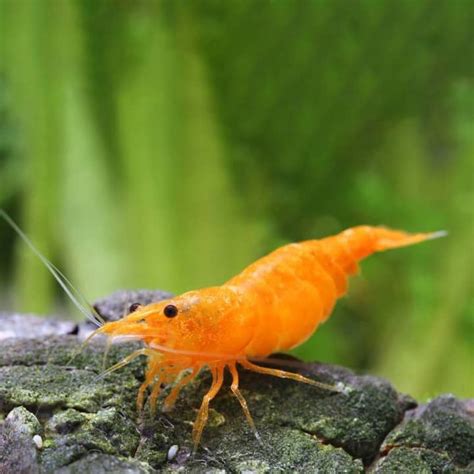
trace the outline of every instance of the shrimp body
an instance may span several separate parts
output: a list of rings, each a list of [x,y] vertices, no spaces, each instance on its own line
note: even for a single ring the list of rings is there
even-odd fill
[[[256,319],[249,327],[254,331],[252,339],[245,349],[245,355],[249,357],[263,357],[275,352],[288,350],[299,345],[312,335],[320,323],[324,322],[330,315],[337,299],[346,293],[348,278],[358,271],[358,262],[374,252],[412,244],[424,240],[434,234],[418,234],[412,235],[379,227],[359,226],[345,231],[337,235],[319,240],[313,240],[287,245],[258,260],[225,284],[224,288],[229,286],[239,291],[245,303],[241,304],[251,313],[246,318],[250,321]]]
[[[231,389],[241,405],[252,428],[257,433],[245,400],[239,390],[237,364],[254,371],[308,383],[331,391],[340,391],[339,388],[308,379],[299,374],[261,367],[250,362],[250,358],[265,357],[274,352],[290,349],[304,342],[331,313],[337,299],[346,293],[348,277],[358,271],[358,262],[375,252],[408,245],[442,236],[443,232],[410,234],[381,227],[359,226],[327,238],[286,245],[253,263],[221,286],[191,291],[164,301],[134,308],[132,313],[118,321],[106,323],[95,332],[112,336],[133,335],[142,339],[146,347],[132,354],[109,370],[115,370],[140,355],[149,356],[145,382],[140,387],[137,404],[142,409],[145,391],[151,386],[150,406],[153,411],[162,384],[172,383],[186,368],[190,372],[176,383],[164,403],[165,408],[171,408],[183,386],[191,381],[203,367],[210,368],[213,378],[212,386],[203,400],[193,431],[193,438],[196,449],[207,420],[209,403],[222,387],[224,369],[229,368],[233,379]]]

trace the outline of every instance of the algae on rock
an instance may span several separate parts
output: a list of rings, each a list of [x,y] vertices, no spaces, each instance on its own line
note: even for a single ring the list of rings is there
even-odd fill
[[[473,402],[464,402],[445,396],[417,409],[415,401],[398,393],[387,381],[376,377],[355,375],[348,369],[319,363],[299,365],[298,370],[308,376],[327,383],[342,382],[352,388],[346,393],[331,393],[307,385],[241,371],[241,389],[248,402],[263,442],[258,443],[248,426],[238,403],[224,387],[212,404],[211,415],[198,452],[192,457],[191,432],[197,409],[209,384],[209,375],[205,372],[182,392],[174,411],[150,416],[148,409],[138,415],[135,402],[137,390],[143,379],[144,360],[136,360],[120,370],[102,377],[103,368],[104,341],[94,341],[78,354],[82,340],[79,335],[88,332],[86,324],[65,334],[34,339],[11,337],[2,341],[3,350],[0,354],[0,415],[5,419],[0,425],[0,472],[66,473],[87,472],[141,473],[161,472],[362,472],[369,468],[375,472],[466,472],[473,465],[474,441]],[[114,319],[123,307],[142,297],[153,298],[148,292],[130,294],[122,292],[96,305],[106,319]],[[112,346],[108,356],[108,366],[120,360],[136,348],[138,342]],[[33,443],[33,436],[41,437],[41,447]]]

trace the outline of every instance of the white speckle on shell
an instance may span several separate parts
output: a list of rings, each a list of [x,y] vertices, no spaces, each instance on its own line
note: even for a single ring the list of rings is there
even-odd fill
[[[178,452],[179,448],[179,446],[177,445],[172,445],[169,449],[167,455],[167,459],[168,461],[172,461],[176,456]]]
[[[43,441],[41,436],[39,435],[34,435],[33,437],[33,441],[37,448],[40,449],[43,447]]]

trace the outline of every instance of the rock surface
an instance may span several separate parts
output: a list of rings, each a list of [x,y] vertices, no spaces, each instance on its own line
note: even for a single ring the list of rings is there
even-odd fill
[[[136,392],[143,378],[144,360],[136,360],[118,371],[102,376],[105,346],[102,340],[94,341],[80,352],[85,325],[60,330],[55,334],[39,329],[39,338],[15,337],[16,327],[25,336],[22,326],[22,316],[1,314],[3,329],[12,336],[3,340],[0,355],[0,421],[0,473],[101,473],[202,472],[212,473],[315,472],[458,472],[474,472],[474,401],[461,401],[449,395],[443,395],[420,407],[409,397],[400,394],[386,381],[378,377],[354,375],[349,369],[325,364],[292,364],[283,359],[279,363],[287,370],[297,371],[321,381],[331,383],[342,382],[351,388],[346,394],[329,393],[307,385],[241,371],[241,389],[248,402],[262,439],[260,445],[249,429],[238,403],[225,387],[211,405],[210,416],[199,451],[193,457],[191,437],[192,422],[211,378],[205,372],[182,392],[174,411],[152,417],[147,410],[138,415],[135,406]],[[170,295],[162,292],[117,292],[94,305],[105,319],[118,319],[133,302],[147,303]],[[129,342],[111,347],[107,360],[107,366],[120,360],[140,345]],[[38,318],[33,327],[51,326],[51,322]],[[27,316],[23,323],[29,326],[31,316]]]
[[[78,329],[78,325],[72,321],[65,321],[54,318],[39,318],[38,316],[30,314],[21,314],[0,312],[0,320],[2,324],[0,330],[0,340],[11,338],[39,338],[47,336],[73,334],[77,333]]]

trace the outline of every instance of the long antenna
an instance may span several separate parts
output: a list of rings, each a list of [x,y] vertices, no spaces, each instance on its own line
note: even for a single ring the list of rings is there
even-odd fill
[[[28,237],[4,210],[0,209],[0,215],[10,226],[27,245],[46,267],[56,280],[79,311],[83,314],[96,325],[100,327],[104,322],[100,316],[79,290],[77,290],[62,272],[58,269],[39,251]],[[82,305],[79,300],[80,300],[84,303]]]

